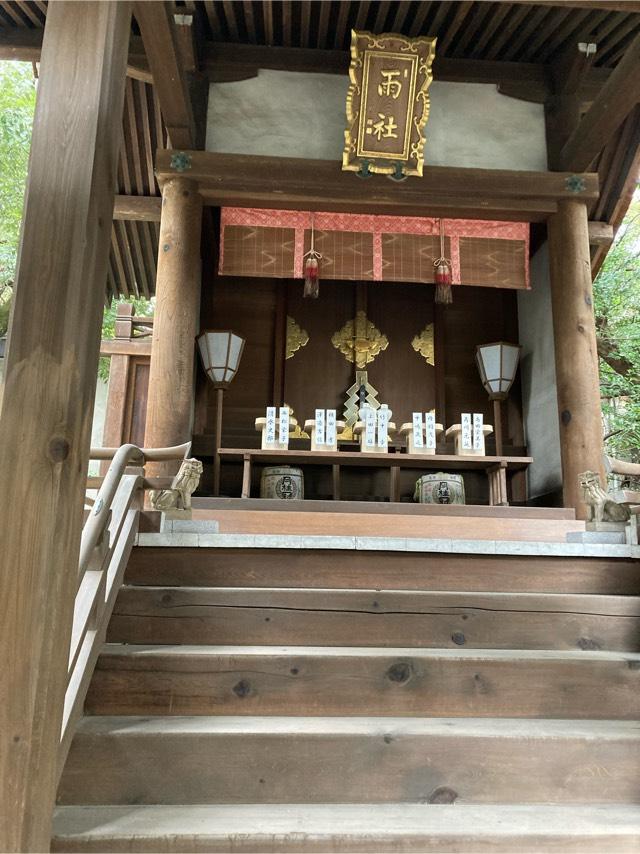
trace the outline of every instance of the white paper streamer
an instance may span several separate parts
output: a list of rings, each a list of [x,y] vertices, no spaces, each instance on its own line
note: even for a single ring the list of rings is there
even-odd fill
[[[276,439],[276,407],[272,406],[266,407],[266,429],[265,438],[267,443],[275,443]]]
[[[463,413],[461,416],[461,447],[465,450],[472,450],[472,421],[470,413]]]
[[[315,409],[315,441],[316,445],[325,445],[325,409]]]
[[[431,412],[427,412],[425,415],[425,445],[427,449],[436,449],[436,440],[435,415]]]
[[[423,448],[424,444],[423,437],[423,426],[422,413],[418,412],[412,413],[413,437],[413,443],[415,448]]]
[[[388,435],[389,413],[388,408],[383,407],[381,406],[377,412],[377,443],[379,447],[386,447],[388,443]]]
[[[325,440],[327,445],[333,447],[336,443],[336,409],[328,409],[326,412],[326,423]]]
[[[288,407],[279,407],[279,444],[284,445],[288,445],[289,437],[289,411]]]
[[[483,415],[480,413],[473,413],[473,450],[481,450],[483,445]]]
[[[376,411],[370,408],[365,408],[365,447],[375,447],[376,429]]]

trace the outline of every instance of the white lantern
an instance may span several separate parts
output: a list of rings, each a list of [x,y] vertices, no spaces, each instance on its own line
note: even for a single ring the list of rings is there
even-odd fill
[[[196,338],[204,370],[216,389],[216,412],[215,435],[214,470],[214,495],[219,495],[220,489],[220,452],[222,436],[222,416],[224,391],[233,379],[238,369],[245,342],[245,339],[229,330],[205,330]]]
[[[498,342],[490,344],[476,346],[476,358],[482,382],[490,398],[494,400],[505,400],[515,378],[521,347],[503,342]]]
[[[212,331],[208,330],[201,333],[197,338],[198,346],[203,366],[208,376],[217,388],[226,388],[233,379],[238,369],[245,342],[242,337],[228,330]]]

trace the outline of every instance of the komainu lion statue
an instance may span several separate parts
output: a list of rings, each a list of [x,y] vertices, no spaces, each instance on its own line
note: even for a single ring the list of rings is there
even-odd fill
[[[191,510],[191,496],[198,486],[203,469],[202,462],[194,458],[182,460],[181,467],[174,478],[170,489],[154,490],[150,492],[150,500],[153,508],[160,511],[179,510]]]
[[[599,475],[591,470],[579,475],[580,485],[583,491],[584,500],[589,509],[589,517],[587,521],[596,523],[607,522],[627,522],[630,518],[629,508],[616,502],[601,486]]]

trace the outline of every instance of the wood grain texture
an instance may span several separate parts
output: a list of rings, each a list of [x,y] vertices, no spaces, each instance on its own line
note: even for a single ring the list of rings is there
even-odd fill
[[[130,3],[55,3],[50,7],[44,41],[10,334],[0,432],[0,491],[13,497],[0,506],[2,541],[0,585],[3,614],[0,624],[0,646],[4,657],[0,710],[0,786],[5,820],[0,825],[0,849],[8,851],[45,851],[49,842],[73,606],[76,589],[83,500],[90,441],[118,152],[130,21]]]
[[[162,219],[160,225],[159,251],[151,358],[148,388],[145,446],[149,448],[174,446],[190,440],[193,414],[193,388],[195,369],[195,337],[198,332],[201,282],[200,241],[202,213],[202,201],[192,181],[179,177],[167,183],[163,189]],[[151,465],[147,471],[153,477],[177,472],[178,463],[160,463]]]
[[[428,803],[446,788],[458,803],[632,804],[638,801],[637,767],[640,760],[640,738],[634,722],[525,721],[497,719],[249,717],[115,718],[84,718],[74,741],[59,791],[60,804],[309,803]]]
[[[349,212],[408,213],[436,216],[448,209],[448,215],[479,219],[497,218],[526,221],[548,215],[558,199],[575,197],[566,183],[567,173],[476,169],[451,167],[430,167],[417,186],[406,184],[398,186],[377,176],[356,185],[330,161],[278,157],[252,156],[191,151],[190,178],[196,181],[208,204],[228,204],[314,210],[322,203],[324,211],[341,210]],[[172,150],[157,150],[157,177],[161,183],[175,176],[171,165]],[[583,174],[584,188],[579,196],[587,201],[598,197],[597,174]]]
[[[604,597],[583,595],[441,592],[305,589],[236,589],[145,587],[123,587],[118,597],[106,639],[126,643],[302,645],[312,640],[318,646],[368,646],[529,649],[592,649],[637,651],[640,626],[640,599],[633,597]]]
[[[599,380],[599,372],[589,246],[587,209],[583,202],[565,200],[560,203],[558,213],[550,218],[548,230],[553,323],[564,502],[565,506],[575,507],[578,518],[586,518],[587,512],[579,482],[579,474],[589,470],[599,473],[604,485],[602,425]]]
[[[482,591],[633,595],[639,592],[637,561],[606,558],[574,558],[527,556],[465,555],[439,553],[375,552],[358,551],[348,552],[325,550],[227,549],[134,547],[125,578],[129,585],[150,585],[232,587],[391,589]]]
[[[85,705],[87,715],[286,715],[293,709],[303,715],[369,715],[617,719],[636,719],[640,713],[640,656],[598,653],[497,651],[291,647],[139,646],[108,644],[101,655]]]
[[[188,148],[196,146],[196,131],[186,74],[180,57],[172,11],[168,3],[162,2],[136,2],[134,8],[135,17],[139,25],[155,88],[158,94],[164,120],[173,146],[177,148]]]
[[[457,804],[453,811],[448,804],[414,805],[324,805],[259,805],[191,806],[62,807],[57,812],[52,850],[62,852],[179,852],[228,853],[231,846],[239,854],[275,854],[309,852],[403,852],[415,854],[486,854],[487,850],[498,854],[533,851],[543,854],[599,854],[636,854],[640,844],[639,813],[637,806],[584,806],[556,805],[482,806]]]

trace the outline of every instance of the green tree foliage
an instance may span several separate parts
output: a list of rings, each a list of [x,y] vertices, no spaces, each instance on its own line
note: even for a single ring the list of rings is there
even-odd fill
[[[12,289],[14,279],[30,147],[36,91],[31,64],[0,61],[0,337],[6,333]]]
[[[600,379],[607,449],[610,454],[635,461],[640,460],[640,196],[637,192],[614,243],[594,284],[594,297],[600,361]]]

